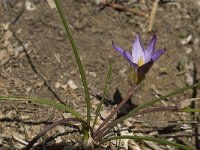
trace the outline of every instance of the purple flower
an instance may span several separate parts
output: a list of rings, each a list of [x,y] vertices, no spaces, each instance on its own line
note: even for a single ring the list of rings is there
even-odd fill
[[[146,74],[152,66],[153,64],[165,51],[164,49],[161,49],[157,51],[155,51],[155,47],[156,41],[157,40],[156,35],[154,35],[149,44],[146,50],[144,50],[141,40],[138,34],[136,36],[135,42],[133,43],[132,50],[132,55],[128,52],[118,46],[113,42],[112,45],[115,50],[116,50],[128,60],[133,69],[133,76],[136,83],[137,84],[138,84],[144,79]]]

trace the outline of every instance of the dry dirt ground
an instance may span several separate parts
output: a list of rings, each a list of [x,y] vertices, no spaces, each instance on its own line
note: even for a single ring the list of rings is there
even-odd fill
[[[113,64],[112,77],[107,96],[108,102],[102,115],[107,115],[109,110],[113,107],[117,88],[123,97],[130,87],[129,80],[129,63],[115,51],[111,46],[112,40],[125,49],[130,50],[137,31],[141,36],[145,48],[152,36],[156,33],[158,38],[156,48],[166,48],[166,52],[154,65],[148,74],[147,78],[141,85],[131,100],[132,103],[126,109],[130,108],[132,104],[137,105],[146,102],[189,84],[196,82],[200,79],[200,0],[160,0],[156,13],[155,19],[151,20],[145,16],[150,14],[154,5],[154,0],[117,0],[116,4],[129,8],[133,8],[139,10],[136,12],[131,12],[126,10],[120,11],[108,6],[103,5],[99,5],[89,0],[62,0],[62,7],[74,36],[85,71],[92,99],[92,108],[95,109],[98,102],[97,94],[102,94],[106,74],[109,68],[109,64]],[[50,7],[50,1],[44,0],[0,0],[0,91],[1,95],[29,96],[56,100],[60,99],[83,114],[85,114],[85,102],[83,96],[83,91],[78,70],[72,50],[57,12],[55,8]],[[70,115],[48,106],[24,102],[0,101],[0,149],[20,149],[24,147],[20,140],[27,142],[32,138],[45,126],[57,120]],[[124,127],[129,128],[129,134],[150,135],[157,137],[163,137],[167,139],[192,146],[200,150],[200,135],[199,118],[198,114],[173,113],[169,112],[163,112],[159,113],[152,113],[132,118],[124,123]],[[60,143],[64,142],[73,145],[79,144],[80,140],[80,134],[75,132],[58,135],[64,131],[71,131],[73,128],[61,126],[56,129],[47,133],[39,142],[46,144],[46,147],[54,143]],[[200,97],[199,87],[198,89],[188,91],[163,101],[155,106],[168,106],[192,97]],[[149,142],[141,142],[136,144],[142,149],[172,149],[174,148],[159,145]],[[119,143],[112,142],[106,145],[107,148],[116,149]],[[200,108],[200,101],[195,101],[191,107]],[[149,33],[149,26],[152,22],[153,25]],[[129,150],[133,147],[129,141]],[[67,145],[61,145],[60,149]],[[37,149],[45,149],[42,146]]]

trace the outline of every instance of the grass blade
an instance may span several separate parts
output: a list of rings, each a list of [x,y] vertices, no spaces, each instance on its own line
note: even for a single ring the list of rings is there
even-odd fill
[[[81,77],[82,82],[84,89],[84,93],[87,106],[87,123],[90,124],[91,112],[91,107],[89,94],[89,90],[88,88],[86,79],[83,67],[80,59],[76,45],[74,40],[72,34],[68,25],[68,23],[64,16],[64,14],[61,7],[60,2],[60,0],[55,0],[55,2],[58,12],[60,16],[65,29],[70,42],[76,59],[76,62],[78,66]]]
[[[57,102],[53,100],[46,99],[40,98],[25,97],[9,96],[0,96],[0,101],[4,100],[17,101],[27,101],[34,102],[38,103],[45,104],[52,106],[58,109],[72,114],[74,117],[78,118],[82,118],[84,117],[80,115],[82,114],[80,114],[72,108],[63,104]]]
[[[152,137],[144,136],[116,136],[118,137],[113,137],[105,139],[104,139],[98,143],[101,144],[102,144],[108,141],[122,139],[130,139],[138,141],[143,141],[143,140],[155,142],[159,144],[165,145],[169,145],[173,146],[182,150],[195,150],[194,148],[184,145],[176,143],[177,142],[172,142],[165,139]]]
[[[192,113],[196,112],[200,112],[200,109],[196,109],[188,108],[184,108],[179,111],[181,112]]]
[[[103,132],[105,132],[99,137],[98,138],[100,139],[113,127],[127,119],[131,117],[137,113],[141,110],[147,107],[149,107],[160,101],[169,97],[171,97],[175,95],[183,92],[187,90],[195,88],[200,86],[200,82],[195,84],[194,84],[178,89],[172,92],[171,93],[161,97],[153,100],[151,101],[140,105],[136,108],[135,108],[126,115],[116,120],[109,124],[104,128],[100,131]]]
[[[107,92],[108,87],[110,80],[112,72],[112,63],[109,67],[108,74],[107,72],[105,84],[103,92],[103,97],[102,95],[101,102],[99,104],[95,113],[95,117],[92,127],[93,129],[96,124],[97,118],[99,117],[101,109],[102,109],[102,105],[105,98],[105,96]]]
[[[178,89],[172,92],[171,93],[164,96],[162,96],[159,98],[153,100],[149,102],[142,104],[130,112],[125,116],[121,118],[120,117],[120,121],[122,121],[130,117],[131,117],[142,109],[147,108],[145,107],[149,107],[153,105],[158,102],[167,98],[183,92],[187,90],[192,89],[196,87],[199,87],[200,86],[200,82],[192,85],[187,86],[183,88]]]
[[[83,126],[83,124],[87,126],[87,123],[83,120],[79,118],[64,118],[66,119],[59,120],[50,125],[47,126],[43,128],[44,129],[40,131],[28,144],[29,145],[27,145],[21,150],[30,150],[31,148],[38,139],[42,137],[45,133],[59,125],[66,124],[68,122],[78,122],[82,124]]]

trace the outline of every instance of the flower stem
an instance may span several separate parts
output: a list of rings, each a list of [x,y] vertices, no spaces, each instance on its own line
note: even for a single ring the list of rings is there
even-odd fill
[[[125,103],[131,98],[138,86],[133,86],[129,91],[126,96],[121,102],[110,114],[100,125],[97,129],[94,134],[95,137],[99,137],[100,135],[100,138],[102,134],[109,125],[110,124],[112,123],[109,123],[106,127],[102,129],[102,128],[113,116],[114,115],[119,111],[117,110],[120,110]]]

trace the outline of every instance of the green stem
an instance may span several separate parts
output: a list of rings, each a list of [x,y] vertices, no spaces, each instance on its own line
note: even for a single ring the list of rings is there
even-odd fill
[[[67,35],[70,41],[76,60],[79,70],[81,77],[82,82],[84,89],[84,93],[87,106],[87,122],[90,126],[91,110],[90,112],[91,108],[90,99],[88,85],[87,87],[87,83],[85,75],[83,68],[78,52],[76,45],[71,32],[69,27],[68,24],[67,20],[65,19],[63,11],[60,4],[60,0],[55,0],[55,3],[59,14],[63,23],[65,29],[67,33]]]

